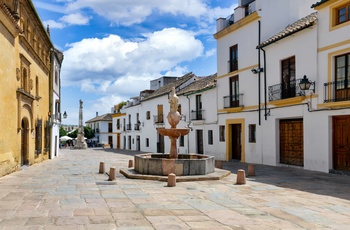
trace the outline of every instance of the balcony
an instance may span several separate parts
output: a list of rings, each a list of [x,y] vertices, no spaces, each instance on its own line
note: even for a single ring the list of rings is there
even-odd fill
[[[325,83],[324,84],[324,103],[334,102],[345,101],[350,100],[350,82],[345,80],[340,80],[342,81],[336,81]]]
[[[304,95],[304,92],[300,89],[299,84],[302,79],[299,79],[288,82],[286,82],[274,85],[268,87],[269,101],[273,101],[291,98]]]
[[[126,130],[130,131],[131,129],[132,131],[132,124],[126,124]]]
[[[228,63],[227,67],[228,71],[228,73],[231,72],[238,70],[238,59],[232,59],[234,60],[229,60]]]
[[[154,117],[154,124],[163,124],[164,123],[163,114],[159,115],[154,115],[153,119]]]
[[[199,110],[193,111],[192,109],[191,114],[191,120],[205,120],[204,115],[204,110]]]
[[[234,95],[231,95],[223,97],[224,101],[224,108],[232,108],[243,107],[243,94],[238,94]]]
[[[135,125],[134,123],[134,130],[140,130],[140,123],[136,123]]]

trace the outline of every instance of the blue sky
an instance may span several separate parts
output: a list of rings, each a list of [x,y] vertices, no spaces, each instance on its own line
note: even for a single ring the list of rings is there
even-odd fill
[[[164,76],[181,76],[191,71],[198,76],[206,76],[216,73],[216,42],[212,35],[216,32],[216,18],[229,16],[237,5],[237,0],[74,0],[33,0],[34,5],[45,27],[50,26],[51,38],[56,48],[64,52],[64,59],[61,71],[61,110],[67,112],[68,118],[62,124],[78,124],[79,108],[79,99],[84,101],[84,122],[94,117],[97,111],[100,115],[110,112],[113,105],[138,95],[141,90],[149,89],[151,80]]]

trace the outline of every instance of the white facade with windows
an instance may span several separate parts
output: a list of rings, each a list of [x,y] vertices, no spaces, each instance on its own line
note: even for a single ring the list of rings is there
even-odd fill
[[[151,96],[123,108],[122,112],[125,116],[125,123],[129,124],[129,119],[132,127],[139,122],[139,130],[132,129],[120,132],[126,149],[164,153],[170,150],[170,142],[167,137],[161,137],[155,129],[161,127],[170,128],[166,118],[169,111],[168,96],[173,85],[176,89],[183,118],[177,127],[182,128],[187,127],[191,128],[190,133],[177,141],[178,153],[196,153],[212,155],[218,160],[237,160],[245,162],[278,166],[299,167],[304,169],[325,172],[332,170],[350,171],[350,74],[350,15],[343,14],[343,9],[350,9],[350,0],[324,0],[317,2],[310,0],[287,0],[283,1],[241,0],[231,17],[217,19],[217,32],[214,36],[217,41],[217,74],[209,86],[194,76],[181,82],[181,78],[157,89]],[[310,90],[302,90],[299,84],[303,82],[310,83]]]

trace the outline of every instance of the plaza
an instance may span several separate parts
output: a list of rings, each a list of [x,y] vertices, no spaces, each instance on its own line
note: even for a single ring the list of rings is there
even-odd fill
[[[141,152],[104,148],[91,148],[83,150],[67,149],[60,149],[60,156],[51,160],[36,164],[0,178],[0,229],[61,229],[70,230],[101,229],[105,230],[113,229],[260,229],[347,229],[350,225],[350,177],[346,175],[330,174],[310,171],[292,167],[274,167],[263,165],[255,165],[256,176],[248,177],[246,185],[235,185],[237,169],[247,170],[247,164],[234,161],[223,162],[223,169],[231,171],[230,175],[220,180],[179,182],[173,187],[168,187],[166,182],[149,180],[128,179],[118,172],[122,168],[127,168],[134,155]],[[99,162],[104,162],[107,173],[114,166],[117,170],[116,181],[108,181],[108,174],[99,174]]]

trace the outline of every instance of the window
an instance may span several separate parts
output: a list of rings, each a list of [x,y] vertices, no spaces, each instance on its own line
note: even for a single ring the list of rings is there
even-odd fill
[[[58,85],[58,70],[56,70],[55,73],[55,84]]]
[[[36,123],[35,134],[35,153],[37,154],[41,154],[42,152],[42,120],[40,119],[38,119]]]
[[[181,116],[182,113],[181,108],[181,104],[178,104],[178,108],[177,110]]]
[[[202,104],[201,95],[196,95],[196,112],[194,118],[194,120],[202,120]]]
[[[229,68],[229,72],[230,72],[238,70],[238,45],[233,45],[235,46],[230,47],[230,53]]]
[[[149,147],[149,138],[146,138],[146,147]]]
[[[117,124],[116,127],[117,125],[117,130],[120,130],[120,119],[117,119]]]
[[[335,81],[336,97],[336,101],[346,100],[350,100],[350,53],[344,55],[338,56],[335,59],[335,77],[336,83]]]
[[[250,124],[249,127],[249,143],[256,143],[256,125],[254,124]]]
[[[336,14],[336,24],[340,24],[345,22],[350,21],[350,3],[346,3],[348,4],[342,6],[338,8],[337,7]]]
[[[108,123],[108,132],[111,133],[113,132],[112,123]]]
[[[230,78],[230,106],[228,107],[239,107],[239,79],[238,75]]]
[[[48,121],[46,122],[45,131],[45,141],[44,143],[45,147],[45,151],[48,152],[50,148],[50,122]]]
[[[221,125],[219,127],[219,141],[221,142],[225,142],[225,126]]]
[[[291,98],[296,96],[296,87],[295,68],[296,70],[295,61],[295,57],[291,57],[291,58],[286,59],[281,62],[281,68],[282,72],[281,74],[281,78],[282,86],[281,84],[282,92],[282,99]]]
[[[39,80],[37,75],[36,78],[36,96],[39,97]]]
[[[146,119],[149,120],[150,120],[151,114],[150,116],[150,111],[147,111],[146,114]]]
[[[179,145],[180,147],[184,147],[184,136],[180,136],[179,141]]]
[[[213,130],[208,130],[208,143],[209,145],[213,145]]]

